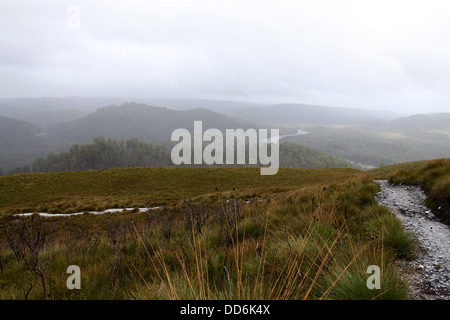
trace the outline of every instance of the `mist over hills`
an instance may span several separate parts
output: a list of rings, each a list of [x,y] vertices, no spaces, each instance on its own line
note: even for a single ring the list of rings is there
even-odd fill
[[[7,112],[19,114],[25,114],[46,111],[71,109],[74,110],[78,110],[87,112],[91,112],[101,107],[112,104],[119,104],[124,102],[127,99],[115,97],[25,97],[23,98],[0,99],[0,112],[2,113]]]
[[[42,127],[50,126],[78,119],[105,106],[114,105],[121,105],[131,101],[152,106],[177,110],[205,109],[255,123],[270,124],[360,124],[379,121],[391,121],[404,115],[388,111],[370,110],[302,104],[282,104],[268,105],[260,103],[246,102],[197,99],[153,99],[113,97],[44,97],[40,98],[28,98],[0,99],[0,116],[4,116],[28,121]]]
[[[380,128],[367,126],[333,126],[314,125],[302,127],[310,134],[286,138],[286,141],[312,147],[313,148],[341,158],[349,159],[358,163],[375,167],[387,164],[392,164],[410,161],[432,159],[445,157],[450,154],[450,137],[448,134],[434,133],[426,129],[410,131],[406,131]]]
[[[286,138],[286,141],[308,146],[329,154],[369,166],[376,166],[416,160],[432,159],[448,156],[450,152],[450,113],[422,114],[405,116],[391,111],[369,110],[299,104],[280,104],[269,106],[245,109],[230,113],[244,119],[253,119],[260,123],[268,123],[294,127],[308,132],[309,134]]]
[[[100,98],[70,97],[59,98],[57,97],[41,97],[39,98],[26,98],[4,99],[0,99],[0,116],[21,119],[44,128],[50,126],[74,120],[80,118],[101,107],[112,104],[122,103],[123,99],[117,98]]]
[[[244,129],[253,128],[262,128],[260,125],[214,112],[207,109],[176,110],[135,103],[126,103],[119,106],[112,105],[101,108],[81,118],[44,128],[40,128],[34,124],[21,120],[4,117],[1,125],[3,133],[0,137],[0,165],[4,170],[8,170],[30,164],[39,157],[43,157],[50,152],[58,152],[67,151],[73,144],[84,144],[91,143],[93,139],[101,137],[116,140],[126,140],[135,138],[157,145],[171,146],[170,138],[172,133],[175,129],[182,128],[192,131],[194,120],[203,120],[204,130],[211,128],[216,128],[220,130],[240,128]],[[291,129],[290,133],[296,131]]]
[[[392,121],[402,115],[389,111],[367,110],[351,108],[335,107],[300,104],[278,104],[262,107],[254,107],[228,113],[243,119],[253,119],[253,121],[261,123],[284,124],[315,124],[338,125],[349,125],[360,124],[384,121]]]
[[[38,156],[44,156],[48,151],[48,138],[41,128],[26,121],[10,118],[0,116],[0,166],[4,169],[10,169],[16,166],[30,162]]]
[[[192,131],[194,120],[202,120],[204,128],[216,128],[223,131],[228,128],[241,128],[245,129],[255,127],[254,123],[213,112],[207,109],[176,110],[134,103],[126,103],[119,106],[110,106],[102,108],[80,119],[49,128],[48,132],[53,137],[65,141],[76,143],[86,143],[97,137],[104,137],[119,140],[137,138],[148,142],[166,144],[170,139],[172,133],[175,129],[182,128]]]
[[[227,101],[195,99],[147,99],[116,97],[43,97],[39,98],[26,98],[0,99],[0,116],[2,116],[24,120],[44,128],[78,119],[106,106],[113,105],[121,105],[131,101],[152,106],[172,109],[177,110],[205,109],[224,114],[231,113],[237,110],[253,107],[258,107],[265,106],[264,104],[248,102]]]
[[[123,98],[95,98],[69,97],[65,98],[34,98],[0,99],[0,165],[5,171],[33,163],[39,157],[44,157],[50,152],[68,151],[73,144],[91,144],[93,139],[101,137],[118,141],[136,138],[142,141],[158,145],[170,146],[170,135],[176,128],[185,128],[191,131],[195,120],[203,120],[204,130],[208,128],[216,128],[220,130],[242,128],[280,128],[282,133],[292,133],[301,128],[309,134],[285,138],[285,141],[307,146],[326,154],[371,166],[417,160],[431,159],[450,155],[450,113],[405,116],[391,112],[297,104],[282,104],[266,106],[262,104],[242,102],[184,99],[147,99],[154,101],[155,107],[142,103],[122,103]]]
[[[420,114],[414,115],[407,117],[402,117],[398,118],[387,124],[388,127],[401,129],[413,131],[419,129],[423,129],[435,131],[446,132],[450,131],[450,113],[434,113],[430,114]]]
[[[215,112],[232,115],[240,110],[255,107],[263,107],[267,105],[265,104],[252,102],[232,101],[215,100],[197,99],[132,99],[138,102],[160,107],[166,107],[172,109],[180,110],[199,109],[197,108],[207,109]]]

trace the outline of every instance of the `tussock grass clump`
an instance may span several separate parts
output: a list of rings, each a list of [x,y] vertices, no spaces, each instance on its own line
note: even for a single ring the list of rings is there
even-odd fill
[[[383,257],[389,254],[389,252],[382,252],[382,247],[373,244],[363,247],[358,244],[353,244],[352,246],[341,251],[336,259],[334,264],[330,267],[330,272],[326,279],[328,285],[331,289],[328,298],[335,299],[358,300],[372,300],[376,299],[393,300],[405,299],[408,295],[407,287],[401,283],[396,273],[396,269],[393,263],[394,257],[390,256],[389,258]],[[367,267],[376,266],[380,267],[381,271],[380,290],[369,289],[367,285],[368,277],[373,272]]]
[[[414,253],[416,250],[416,240],[413,234],[406,230],[399,219],[392,213],[383,207],[377,204],[365,209],[370,217],[363,225],[366,238],[373,240],[376,242],[380,243],[388,248],[392,248],[399,258],[410,260],[414,259]]]

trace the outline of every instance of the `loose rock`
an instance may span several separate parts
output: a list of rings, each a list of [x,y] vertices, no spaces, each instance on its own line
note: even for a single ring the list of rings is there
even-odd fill
[[[406,229],[414,233],[417,237],[421,249],[415,260],[410,262],[404,261],[399,261],[399,269],[402,274],[402,278],[410,284],[411,294],[411,299],[442,300],[450,300],[450,228],[436,220],[434,215],[424,203],[426,197],[420,187],[403,185],[395,185],[389,184],[387,180],[377,180],[381,187],[381,191],[377,194],[376,199],[383,205],[392,211],[402,222]]]

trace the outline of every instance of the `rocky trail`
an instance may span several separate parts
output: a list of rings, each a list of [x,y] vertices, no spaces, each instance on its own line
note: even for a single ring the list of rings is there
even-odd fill
[[[420,187],[401,185],[395,185],[389,184],[387,180],[379,180],[375,182],[380,183],[381,191],[375,196],[379,203],[385,206],[393,212],[402,222],[405,228],[415,234],[420,248],[416,259],[412,261],[399,261],[399,268],[403,279],[410,284],[411,294],[411,299],[442,300],[450,300],[450,227],[439,222],[435,217],[431,210],[427,208],[424,202],[426,196]]]

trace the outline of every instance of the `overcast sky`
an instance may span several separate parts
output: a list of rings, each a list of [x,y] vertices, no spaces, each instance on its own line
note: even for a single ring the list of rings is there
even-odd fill
[[[17,1],[0,1],[0,97],[49,96],[115,96],[135,98],[199,98],[250,101],[269,103],[290,102],[391,110],[406,113],[429,112],[450,112],[450,0],[402,1],[398,0],[310,1],[218,0],[196,1],[187,0],[67,1],[63,0]]]

